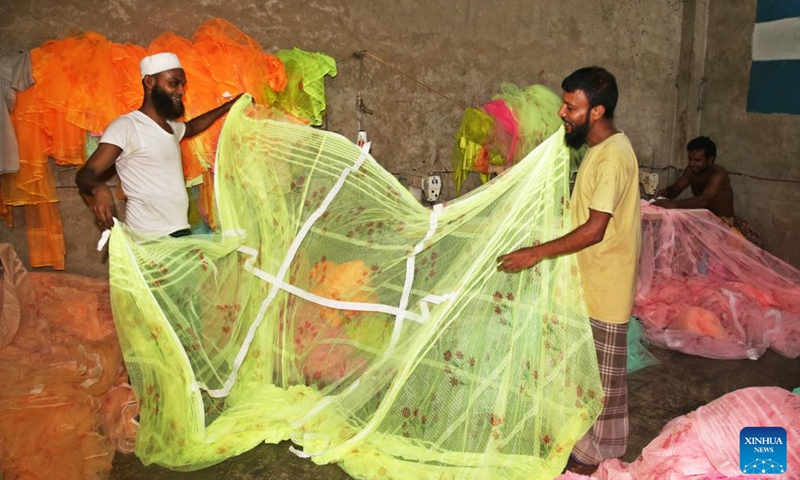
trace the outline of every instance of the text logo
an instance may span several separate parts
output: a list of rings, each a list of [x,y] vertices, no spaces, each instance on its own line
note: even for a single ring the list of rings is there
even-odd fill
[[[782,474],[786,472],[787,462],[787,441],[786,430],[781,427],[746,427],[740,431],[740,470],[746,474]]]

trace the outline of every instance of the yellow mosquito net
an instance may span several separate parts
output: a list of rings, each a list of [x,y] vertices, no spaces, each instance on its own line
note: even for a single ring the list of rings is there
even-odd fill
[[[572,255],[549,260],[516,275],[496,271],[496,257],[520,247],[560,236],[571,229],[568,202],[569,153],[559,130],[509,172],[445,206],[423,207],[363,148],[334,133],[275,119],[276,114],[244,97],[230,110],[219,139],[215,177],[219,230],[211,235],[156,240],[138,237],[119,222],[112,230],[109,250],[112,305],[127,367],[142,410],[136,452],[143,461],[181,470],[201,469],[267,442],[292,439],[297,453],[319,463],[337,462],[354,478],[475,479],[543,479],[558,476],[574,443],[587,431],[601,409],[602,394],[591,333],[580,292],[578,267]]]

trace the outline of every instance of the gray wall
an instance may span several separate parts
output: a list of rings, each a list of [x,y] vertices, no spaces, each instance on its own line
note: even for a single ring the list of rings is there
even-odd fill
[[[756,0],[733,2],[711,0],[708,15],[707,48],[704,75],[707,79],[699,118],[700,132],[711,136],[718,145],[717,162],[731,171],[746,175],[732,175],[736,212],[752,224],[762,234],[766,249],[795,266],[800,266],[800,249],[796,248],[800,240],[800,133],[800,115],[747,113],[746,109],[751,53],[751,42],[755,18]],[[795,79],[796,84],[800,87],[800,80]]]
[[[676,119],[684,112],[691,90],[679,78],[691,78],[692,50],[681,49],[682,39],[694,31],[695,19],[680,0],[621,1],[539,0],[416,2],[405,0],[375,0],[288,2],[227,0],[171,3],[136,0],[11,0],[0,7],[0,56],[41,45],[44,41],[82,30],[94,30],[117,42],[147,43],[168,29],[188,38],[205,19],[223,16],[261,43],[267,52],[295,47],[326,53],[337,59],[347,59],[354,51],[366,50],[464,105],[483,105],[505,81],[523,85],[541,82],[558,92],[561,79],[575,69],[590,64],[603,65],[616,75],[622,91],[617,123],[630,136],[642,166],[684,165],[676,146],[687,132]],[[450,150],[464,108],[431,93],[369,58],[362,65],[353,59],[341,62],[339,76],[328,82],[329,110],[328,128],[354,138],[356,129],[355,91],[361,88],[366,105],[376,112],[365,120],[376,158],[390,171],[401,174],[450,171]],[[67,271],[100,276],[107,275],[107,266],[93,248],[99,233],[92,223],[90,213],[71,184],[71,170],[59,174],[61,206],[67,245]],[[0,225],[0,237],[10,239],[25,258],[24,218],[17,211],[17,228],[10,230]],[[744,151],[750,137],[743,136],[739,145],[724,145],[724,152]],[[772,157],[786,156],[789,151],[776,145]],[[444,199],[453,195],[445,174]]]

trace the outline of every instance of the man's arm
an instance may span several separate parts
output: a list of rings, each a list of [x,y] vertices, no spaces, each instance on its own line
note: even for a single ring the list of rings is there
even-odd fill
[[[683,172],[681,176],[671,185],[666,188],[661,190],[656,193],[656,198],[660,197],[664,197],[668,199],[672,199],[680,195],[690,184],[689,168],[686,168]]]
[[[655,202],[654,205],[664,208],[676,209],[694,209],[709,208],[722,190],[727,174],[723,171],[710,176],[708,183],[703,190],[702,194],[688,199],[676,200],[660,200]]]
[[[497,258],[499,263],[498,270],[508,272],[517,272],[534,266],[543,259],[577,252],[602,241],[610,218],[612,214],[589,209],[590,215],[587,221],[566,235],[543,244],[520,249]]]
[[[233,99],[205,113],[194,118],[186,123],[186,130],[183,138],[190,138],[203,132],[207,129],[219,118],[229,111],[232,106],[239,98],[243,94],[240,94]]]
[[[82,168],[77,171],[75,181],[81,192],[91,198],[90,207],[99,223],[106,228],[111,228],[113,224],[113,218],[116,214],[114,199],[110,189],[101,178],[104,172],[113,166],[116,160],[123,151],[120,147],[107,143],[101,143]]]

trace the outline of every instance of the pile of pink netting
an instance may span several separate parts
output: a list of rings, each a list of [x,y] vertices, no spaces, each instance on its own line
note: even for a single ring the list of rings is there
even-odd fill
[[[3,267],[0,326],[0,470],[4,479],[99,479],[108,477],[115,451],[132,452],[134,448],[138,408],[125,371],[112,317],[108,281],[68,274],[27,272],[9,244],[0,244],[0,257]]]
[[[642,247],[634,314],[644,322],[646,336],[655,345],[692,354],[721,359],[758,358],[769,348],[789,358],[800,356],[800,271],[747,241],[707,210],[674,210],[662,209],[642,202]]]
[[[610,459],[603,462],[591,477],[569,473],[563,475],[557,480],[581,480],[589,478],[597,480],[640,480],[651,479],[674,480],[742,480],[795,479],[800,478],[800,450],[792,446],[800,436],[800,396],[777,387],[754,387],[734,391],[686,415],[675,418],[664,427],[661,432],[642,452],[641,456],[631,464],[626,464],[617,459]],[[786,430],[787,446],[787,464],[779,467],[785,467],[785,473],[777,475],[742,474],[740,462],[740,433],[743,428],[756,426],[780,426]]]

